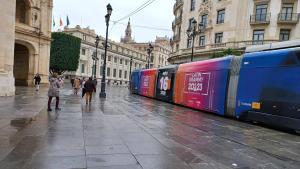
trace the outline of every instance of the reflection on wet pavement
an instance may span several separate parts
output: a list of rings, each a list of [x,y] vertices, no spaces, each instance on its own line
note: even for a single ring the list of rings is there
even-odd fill
[[[63,89],[61,96],[61,104],[62,110],[58,112],[45,112],[46,94],[46,89],[42,89],[41,93],[36,93],[29,88],[18,89],[18,95],[7,99],[0,98],[0,169],[69,169],[73,168],[106,169],[224,169],[228,168],[245,169],[251,168],[268,169],[282,168],[295,169],[300,168],[300,137],[295,135],[216,116],[135,95],[130,95],[127,88],[109,87],[107,93],[108,99],[99,101],[97,92],[91,105],[86,105],[79,96],[74,96],[69,88]]]

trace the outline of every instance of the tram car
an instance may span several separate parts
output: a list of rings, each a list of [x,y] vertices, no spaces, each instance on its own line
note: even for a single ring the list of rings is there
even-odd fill
[[[263,123],[268,125],[300,131],[300,41],[277,43],[270,45],[249,48],[243,56],[231,56],[203,61],[199,61],[177,65],[172,65],[156,69],[146,69],[138,72],[133,72],[131,79],[131,84],[137,84],[135,88],[131,88],[133,93],[173,103],[223,116],[249,121],[253,121]]]
[[[138,94],[139,94],[140,86],[140,78],[141,70],[135,70],[131,73],[130,82],[130,87],[131,93]]]
[[[155,94],[156,79],[157,75],[157,69],[144,69],[146,70],[142,70],[140,76],[140,87],[139,94],[144,96],[154,98]]]

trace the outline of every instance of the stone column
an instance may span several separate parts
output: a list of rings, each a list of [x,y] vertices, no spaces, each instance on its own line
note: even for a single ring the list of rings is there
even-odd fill
[[[0,34],[0,85],[0,96],[10,96],[15,94],[15,88],[13,72],[14,54],[15,32],[15,15],[16,1],[14,0],[0,0],[0,18],[1,20],[0,25],[1,29]]]

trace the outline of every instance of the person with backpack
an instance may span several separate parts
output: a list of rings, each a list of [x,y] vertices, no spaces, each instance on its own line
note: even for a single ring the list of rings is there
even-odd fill
[[[84,85],[86,98],[86,104],[91,104],[92,96],[93,92],[96,92],[96,88],[94,83],[93,82],[92,78],[90,77],[85,83]]]

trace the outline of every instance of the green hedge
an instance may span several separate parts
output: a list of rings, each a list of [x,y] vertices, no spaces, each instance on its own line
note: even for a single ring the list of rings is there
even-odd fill
[[[55,72],[59,74],[63,74],[63,72],[68,71],[76,71],[78,67],[80,54],[81,39],[71,35],[60,32],[53,32],[52,35],[51,49],[50,56],[50,73],[54,73]]]

